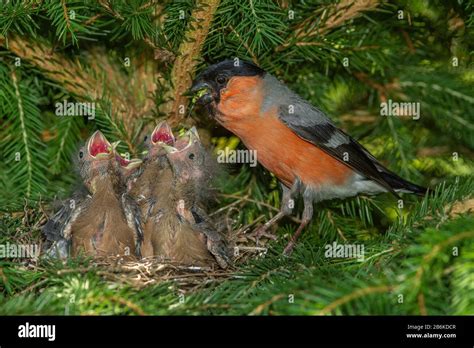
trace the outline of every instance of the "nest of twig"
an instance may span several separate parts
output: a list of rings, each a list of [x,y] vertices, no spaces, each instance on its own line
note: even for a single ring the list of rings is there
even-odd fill
[[[235,222],[232,218],[233,206],[229,205],[218,210],[213,215],[225,223],[227,237],[230,246],[233,250],[233,265],[225,270],[218,267],[205,267],[189,265],[185,265],[170,261],[165,261],[154,258],[144,258],[135,261],[125,260],[124,258],[111,256],[94,258],[87,267],[73,268],[67,268],[57,271],[59,275],[76,272],[85,273],[96,268],[96,273],[107,281],[115,282],[139,288],[164,282],[173,282],[179,290],[185,292],[214,283],[219,283],[234,276],[239,266],[251,259],[265,256],[267,252],[268,236],[264,236],[257,241],[252,233],[252,229],[261,219],[256,219],[250,224],[243,226],[234,226]],[[22,244],[30,244],[43,245],[44,241],[40,231],[41,226],[47,221],[48,217],[40,202],[39,209],[25,207],[23,211],[10,214],[16,219],[21,219],[21,226],[16,229],[15,233],[11,238],[11,243]],[[13,259],[12,261],[28,268],[37,268],[40,258],[26,259]],[[240,200],[239,205],[247,204],[246,200]]]

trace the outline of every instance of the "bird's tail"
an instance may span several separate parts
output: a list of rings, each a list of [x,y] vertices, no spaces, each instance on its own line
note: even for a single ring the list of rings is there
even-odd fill
[[[428,190],[427,188],[420,186],[403,179],[394,173],[386,171],[388,172],[380,172],[381,175],[386,182],[397,192],[413,193],[419,195],[425,195]]]

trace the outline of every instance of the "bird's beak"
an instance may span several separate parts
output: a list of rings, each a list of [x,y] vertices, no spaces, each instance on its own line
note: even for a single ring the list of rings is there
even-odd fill
[[[190,128],[186,134],[190,137],[190,142],[194,141],[192,140],[196,140],[200,141],[200,139],[199,135],[195,126],[194,125],[191,129]]]
[[[174,153],[179,151],[178,149],[173,146],[168,146],[170,145],[163,144],[162,147],[166,152],[166,153],[170,154],[168,153]]]
[[[131,170],[137,168],[142,164],[142,160],[137,158],[133,158],[135,159],[126,160],[126,164],[127,163],[124,167],[127,169]]]
[[[200,103],[198,104],[206,105],[212,102],[213,100],[211,89],[211,88],[208,83],[201,81],[198,80],[194,82],[194,83],[190,90],[190,91],[194,96],[192,100],[192,103]]]
[[[114,148],[113,146],[100,131],[96,131],[88,140],[86,146],[88,152],[90,156],[96,159],[109,158],[111,155]]]
[[[121,167],[123,167],[127,169],[133,169],[141,165],[142,161],[141,159],[135,158],[128,160],[117,153],[115,153],[115,158]]]
[[[166,121],[163,121],[158,124],[153,131],[151,136],[151,140],[154,145],[160,143],[162,146],[167,145],[172,145],[175,143],[175,139],[170,126],[168,125]]]
[[[141,159],[135,158],[130,160],[128,165],[127,166],[128,169],[133,169],[137,168],[141,165],[143,161]]]
[[[119,140],[117,141],[116,141],[111,144],[113,152],[114,151],[116,151],[116,149],[120,143],[121,141]]]
[[[163,147],[168,154],[170,153],[174,153],[183,151],[190,147],[194,142],[199,141],[200,143],[200,140],[199,135],[195,126],[192,127],[192,128],[185,132],[185,134],[179,138],[173,146],[164,145]]]

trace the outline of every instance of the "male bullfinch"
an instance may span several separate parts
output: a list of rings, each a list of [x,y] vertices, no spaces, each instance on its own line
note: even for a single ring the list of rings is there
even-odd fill
[[[78,170],[88,193],[80,196],[73,204],[63,206],[45,226],[43,230],[47,237],[58,240],[56,250],[60,256],[64,256],[63,244],[70,246],[70,252],[73,257],[82,253],[88,256],[124,256],[128,258],[140,257],[140,249],[142,238],[142,234],[138,211],[133,201],[126,192],[125,178],[120,170],[131,171],[132,167],[138,165],[138,161],[126,161],[117,155],[113,147],[99,130],[88,139],[85,146],[80,149],[78,156]]]
[[[297,238],[313,216],[313,203],[329,199],[350,197],[359,194],[375,194],[383,192],[406,192],[423,195],[427,189],[408,182],[386,168],[358,142],[337,127],[323,112],[300,97],[271,75],[252,63],[239,60],[226,60],[209,67],[196,78],[191,91],[197,94],[198,103],[205,105],[208,114],[224,127],[239,137],[248,149],[256,150],[258,161],[279,179],[283,192],[281,211],[261,228],[260,233],[292,211],[294,206],[294,198],[298,195],[303,195],[304,207],[302,222],[286,247],[284,253],[290,254]]]

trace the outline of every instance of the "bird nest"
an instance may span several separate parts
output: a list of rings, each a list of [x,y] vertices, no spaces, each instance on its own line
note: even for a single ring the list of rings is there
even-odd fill
[[[172,282],[181,291],[185,292],[214,283],[218,283],[235,276],[240,265],[245,264],[248,260],[266,256],[267,250],[267,245],[271,235],[265,235],[257,241],[253,235],[252,230],[255,224],[262,219],[255,219],[251,225],[233,227],[233,221],[229,216],[229,211],[224,215],[222,208],[214,215],[214,219],[224,221],[227,229],[226,236],[230,247],[233,252],[233,264],[226,269],[222,269],[217,266],[213,267],[205,267],[179,264],[175,262],[159,260],[155,258],[145,258],[134,261],[127,260],[121,257],[110,256],[106,257],[98,257],[88,261],[84,264],[80,262],[77,266],[70,266],[67,261],[63,261],[64,268],[57,269],[57,275],[77,273],[86,273],[92,270],[104,280],[140,288],[164,282]],[[19,224],[8,239],[9,243],[39,245],[42,250],[45,241],[40,231],[42,225],[47,221],[48,217],[40,202],[40,207],[34,209],[25,207],[24,211],[10,214],[9,219],[21,220]],[[45,268],[44,261],[41,255],[39,258],[23,259],[11,259],[12,263],[17,263],[19,267],[39,271]]]
[[[235,239],[231,245],[234,251],[234,264],[226,269],[222,269],[217,266],[213,267],[206,267],[189,265],[185,265],[170,261],[163,261],[156,258],[146,258],[136,261],[130,261],[117,257],[111,257],[95,258],[91,264],[97,268],[97,273],[106,280],[126,284],[135,287],[140,288],[168,281],[173,282],[181,291],[188,291],[214,283],[218,283],[237,275],[238,266],[253,258],[264,257],[268,250],[266,245],[269,240],[265,237],[256,242],[255,238],[249,233],[243,232],[236,234]]]

